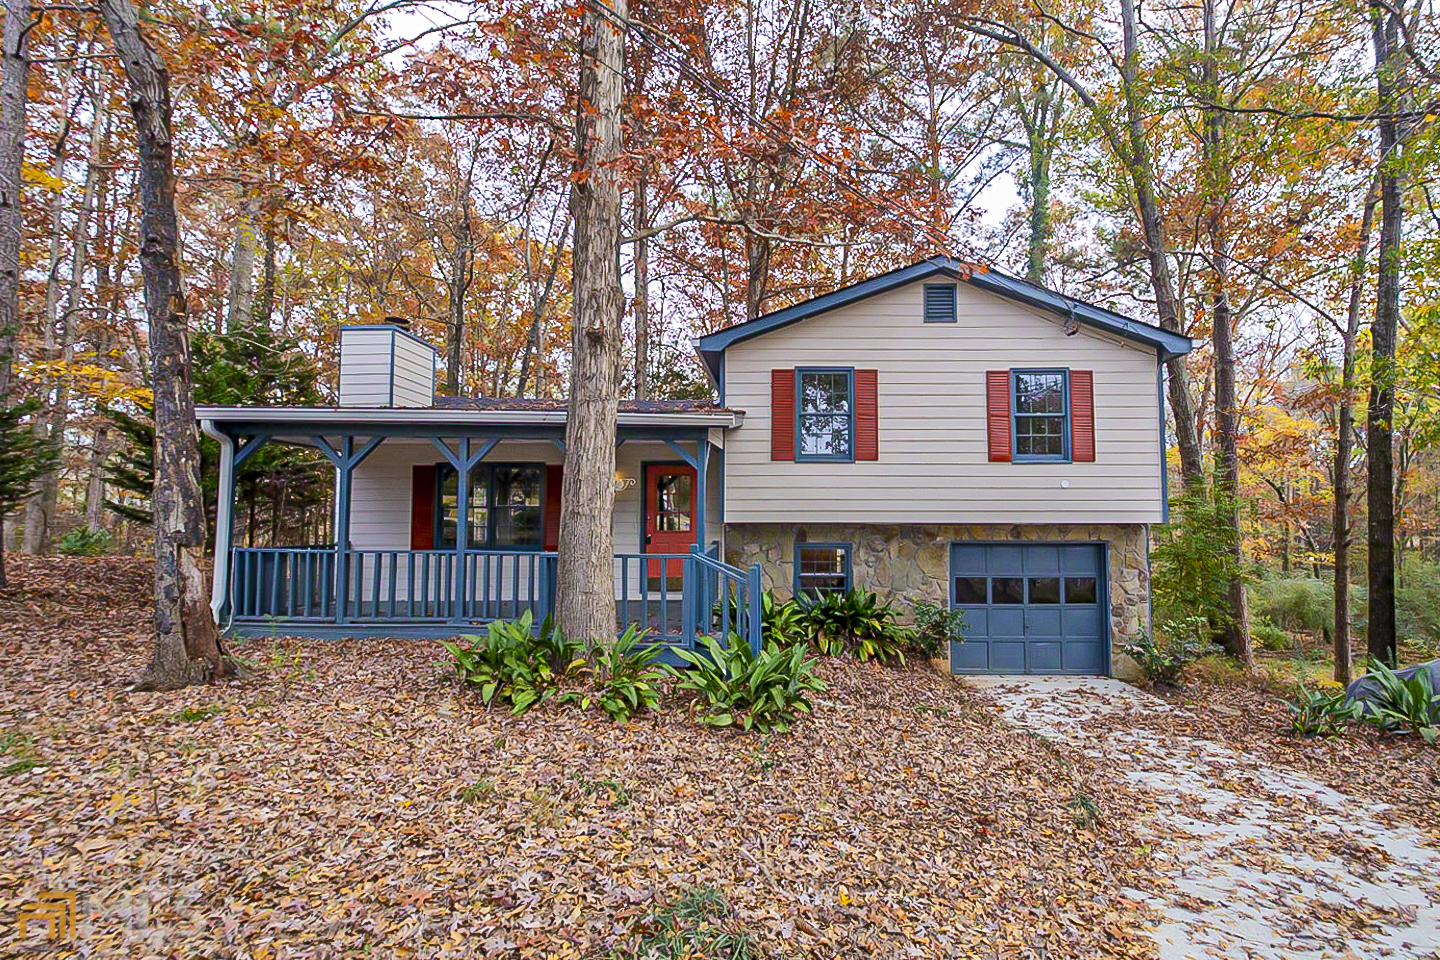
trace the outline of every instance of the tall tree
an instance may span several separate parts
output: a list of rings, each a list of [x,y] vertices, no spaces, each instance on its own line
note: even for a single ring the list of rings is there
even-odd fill
[[[1393,423],[1395,410],[1395,356],[1400,317],[1400,263],[1403,217],[1403,146],[1398,115],[1402,107],[1405,52],[1401,44],[1403,5],[1374,0],[1370,5],[1377,97],[1380,215],[1375,316],[1371,327],[1372,371],[1367,420],[1368,488],[1368,651],[1371,657],[1393,666],[1396,662],[1395,521]]]
[[[0,413],[9,418],[13,407],[11,388],[13,347],[19,327],[19,292],[23,230],[21,191],[23,170],[27,90],[30,62],[28,38],[32,24],[29,0],[6,0],[3,30],[0,73]],[[5,509],[0,508],[0,587],[4,586],[3,554]]]
[[[138,690],[173,689],[214,679],[235,671],[223,652],[208,600],[204,568],[205,526],[199,476],[199,445],[192,390],[188,332],[189,316],[180,263],[180,237],[176,212],[171,99],[167,66],[141,34],[136,7],[128,0],[101,0],[100,8],[125,73],[137,142],[141,213],[140,250],[149,333],[155,432],[154,540],[156,637],[150,666],[133,687]]]
[[[566,428],[567,467],[562,491],[556,607],[556,623],[566,635],[593,643],[615,632],[612,520],[623,302],[619,256],[621,213],[619,160],[622,154],[621,112],[624,47],[621,29],[628,15],[628,0],[587,0],[583,19],[572,202],[574,227],[571,385]]]

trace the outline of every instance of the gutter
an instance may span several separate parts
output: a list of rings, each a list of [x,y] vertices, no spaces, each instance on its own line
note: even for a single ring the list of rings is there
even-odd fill
[[[239,421],[253,423],[311,423],[322,421],[338,424],[438,424],[493,426],[564,425],[567,420],[567,411],[459,410],[435,408],[348,408],[314,407],[259,408],[202,406],[196,408],[197,418],[204,422],[217,422]],[[685,426],[734,428],[743,424],[744,414],[737,411],[695,412],[681,413],[653,413],[619,412],[616,423],[622,426]]]
[[[217,625],[226,603],[230,576],[229,565],[233,518],[233,505],[227,505],[217,502],[215,551],[212,574],[212,592],[210,606]],[[234,439],[218,430],[212,418],[200,419],[200,430],[221,445],[219,469],[218,499],[224,499],[228,493],[232,498],[235,487],[234,468]]]

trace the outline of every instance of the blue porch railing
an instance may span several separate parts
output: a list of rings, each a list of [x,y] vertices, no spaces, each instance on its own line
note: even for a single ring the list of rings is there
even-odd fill
[[[313,633],[382,635],[388,632],[445,635],[494,620],[516,619],[528,611],[538,625],[553,611],[558,557],[554,552],[487,550],[348,550],[342,555],[332,547],[234,548],[230,567],[229,622],[240,631],[283,630],[288,625]],[[756,650],[759,645],[760,576],[758,565],[747,571],[722,563],[716,543],[688,554],[618,554],[613,558],[617,633],[633,624],[642,627],[652,640],[670,645],[693,645],[699,635],[739,633]],[[343,585],[337,579],[337,567],[345,572]]]

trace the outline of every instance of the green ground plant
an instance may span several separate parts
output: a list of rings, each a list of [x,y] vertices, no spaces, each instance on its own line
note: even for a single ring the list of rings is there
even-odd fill
[[[760,955],[754,939],[739,927],[729,903],[719,892],[709,888],[695,888],[686,892],[672,905],[655,911],[643,919],[636,927],[637,941],[628,949],[611,953],[614,960],[752,960]]]
[[[93,530],[83,527],[76,527],[55,543],[56,552],[65,556],[101,556],[109,553],[113,546],[113,538],[106,530]]]
[[[1301,736],[1310,737],[1318,736],[1333,737],[1344,732],[1348,724],[1360,716],[1360,709],[1355,705],[1347,702],[1343,691],[1334,692],[1308,689],[1302,686],[1297,688],[1295,699],[1286,701],[1293,732]]]
[[[1186,667],[1204,657],[1217,652],[1216,646],[1208,640],[1210,624],[1204,616],[1189,616],[1161,624],[1159,639],[1151,632],[1122,648],[1137,664],[1153,684],[1176,685],[1182,680]]]
[[[1428,671],[1422,670],[1408,678],[1402,678],[1379,661],[1371,661],[1368,673],[1378,683],[1378,699],[1364,707],[1364,717],[1383,730],[1414,733],[1434,747],[1440,739],[1440,691],[1434,690]]]
[[[801,593],[794,600],[811,641],[822,654],[833,656],[851,654],[861,661],[872,660],[903,665],[905,661],[904,648],[911,638],[910,631],[900,625],[892,602],[883,600],[875,593],[860,589],[853,589],[844,593]]]
[[[576,672],[590,675],[593,684],[589,690],[565,692],[560,699],[566,702],[576,702],[584,710],[596,705],[614,721],[626,723],[636,714],[654,710],[660,702],[660,684],[666,673],[656,664],[663,650],[659,644],[644,644],[645,631],[632,624],[615,642],[596,646],[588,662],[582,661]]]
[[[927,601],[920,601],[913,605],[913,627],[911,633],[911,641],[915,649],[929,660],[947,654],[950,642],[964,642],[964,632],[968,625],[963,611],[951,609],[947,606]]]
[[[708,726],[723,727],[735,726],[744,730],[785,731],[803,714],[811,711],[810,694],[826,689],[824,682],[814,675],[815,660],[807,659],[807,646],[799,643],[786,647],[766,643],[757,654],[737,635],[732,633],[725,642],[709,636],[702,639],[704,649],[699,651],[679,650],[677,655],[688,664],[688,669],[670,669],[677,681],[676,689],[693,693],[703,702],[700,721]]]
[[[582,644],[567,639],[547,620],[536,632],[531,614],[527,611],[518,620],[491,622],[484,636],[463,637],[457,642],[442,641],[442,645],[453,657],[451,665],[462,683],[479,688],[481,700],[487,707],[499,702],[508,704],[514,714],[520,714],[555,695],[560,680],[573,675],[585,665]]]

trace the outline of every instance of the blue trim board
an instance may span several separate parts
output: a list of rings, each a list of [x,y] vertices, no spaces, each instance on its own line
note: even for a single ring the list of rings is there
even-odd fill
[[[794,421],[795,425],[794,462],[855,462],[855,392],[853,367],[796,367],[794,371],[794,388],[795,402]],[[803,408],[803,392],[801,388],[802,377],[808,374],[843,374],[847,377],[849,397],[848,408],[849,433],[848,455],[840,456],[833,455],[803,454],[800,431],[802,419],[806,414]]]
[[[1157,360],[1157,399],[1159,426],[1159,443],[1162,503],[1162,523],[1170,523],[1170,508],[1168,492],[1168,451],[1165,390],[1165,364],[1163,360]]]
[[[994,270],[979,270],[955,258],[936,256],[696,339],[696,348],[710,372],[723,387],[723,355],[726,347],[798,321],[858,302],[915,281],[938,275],[971,285],[1154,348],[1163,360],[1189,352],[1194,345],[1190,338],[1164,330]]]
[[[1068,368],[1018,368],[1010,370],[1010,384],[1012,463],[1072,463],[1071,440],[1070,378]],[[1019,454],[1018,449],[1018,425],[1020,417],[1027,415],[1018,413],[1017,378],[1022,375],[1034,375],[1039,374],[1060,374],[1063,381],[1062,392],[1064,403],[1062,437],[1062,454],[1056,455]]]

